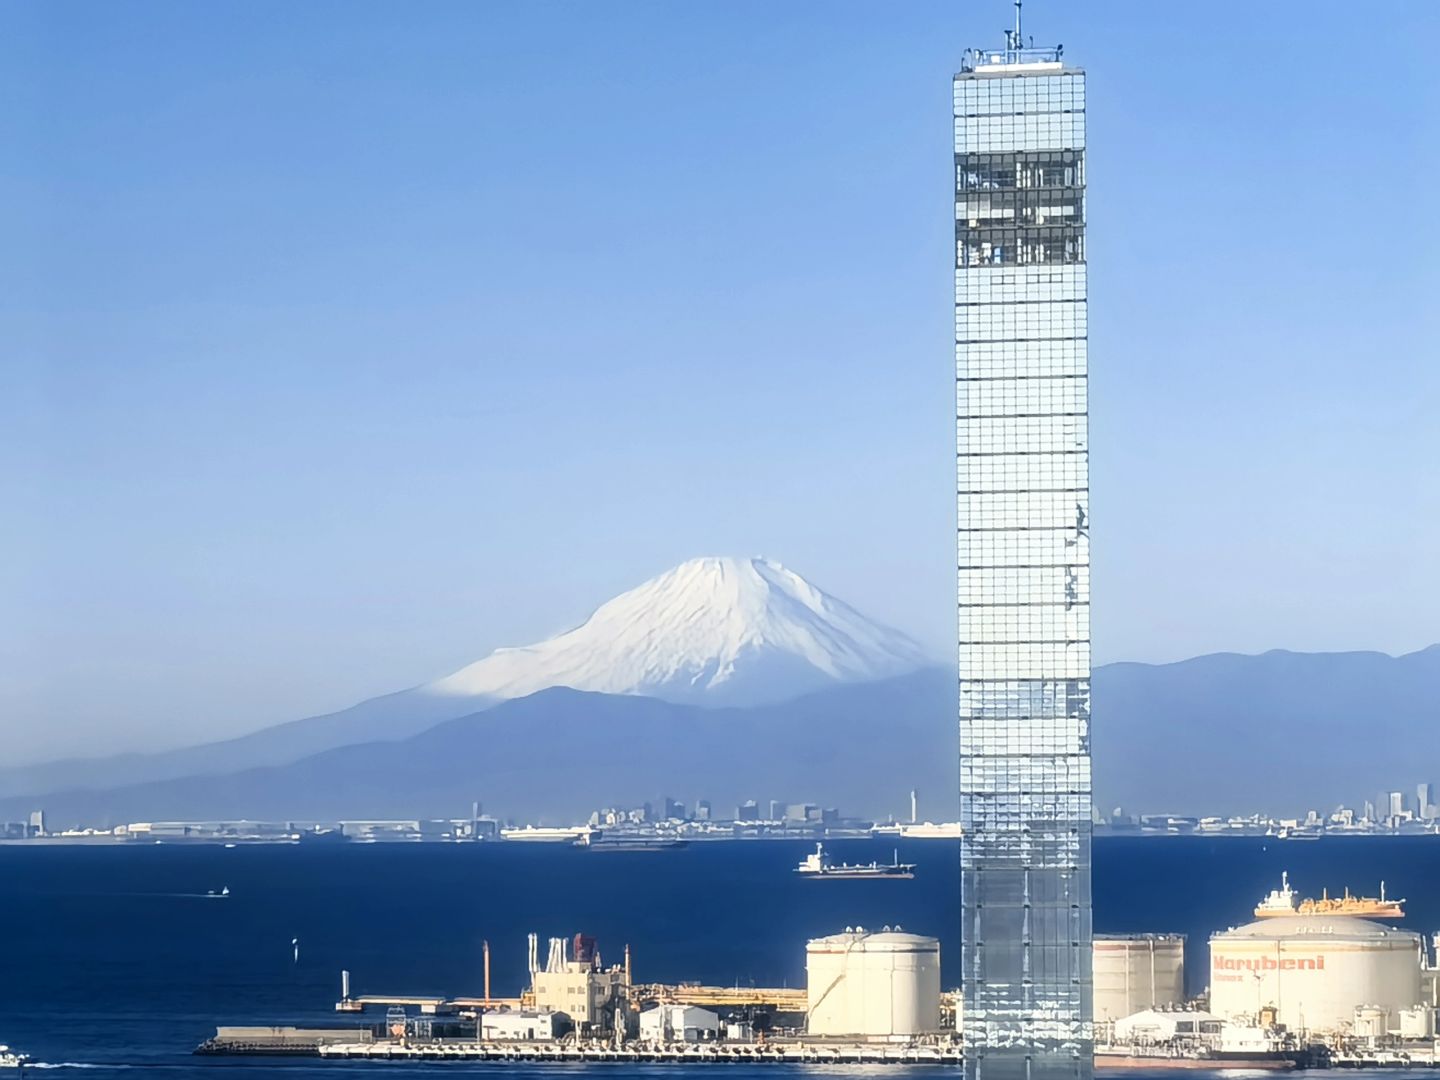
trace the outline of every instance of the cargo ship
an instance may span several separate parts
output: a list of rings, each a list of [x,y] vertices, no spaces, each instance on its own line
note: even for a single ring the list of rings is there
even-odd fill
[[[891,864],[882,864],[875,862],[868,864],[834,863],[824,849],[823,844],[817,843],[815,852],[807,856],[796,868],[795,872],[805,876],[820,878],[910,879],[914,877],[915,864],[899,864],[897,851]]]
[[[1237,1051],[1217,1051],[1189,1054],[1170,1054],[1154,1048],[1105,1048],[1096,1049],[1093,1063],[1096,1070],[1132,1070],[1149,1071],[1189,1069],[1213,1072],[1225,1070],[1262,1071],[1284,1071],[1307,1068],[1314,1056],[1305,1051],[1275,1051],[1260,1053]]]
[[[634,835],[617,834],[607,835],[601,831],[593,831],[572,841],[575,846],[595,851],[615,852],[628,851],[639,851],[643,852],[672,850],[688,846],[688,841],[680,838],[664,836]]]
[[[1393,899],[1386,896],[1385,882],[1380,882],[1380,897],[1353,896],[1347,888],[1341,897],[1331,898],[1326,889],[1319,899],[1308,898],[1301,900],[1289,884],[1287,872],[1283,872],[1281,887],[1270,892],[1255,909],[1256,918],[1295,916],[1350,916],[1362,918],[1404,918],[1404,899]]]

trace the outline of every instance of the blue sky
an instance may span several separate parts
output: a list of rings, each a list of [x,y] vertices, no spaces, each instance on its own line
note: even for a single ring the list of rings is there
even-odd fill
[[[609,596],[695,554],[768,554],[946,655],[954,618],[949,78],[967,45],[996,43],[1011,14],[1004,2],[306,3],[6,4],[0,34],[0,341],[0,507],[0,713],[12,757],[188,742],[333,708],[444,674],[492,649],[565,628]],[[1026,27],[1089,71],[1092,420],[1096,659],[1166,660],[1221,649],[1413,649],[1439,639],[1440,428],[1435,201],[1440,86],[1427,53],[1440,30],[1440,7],[1427,2],[1155,5],[1030,2]]]

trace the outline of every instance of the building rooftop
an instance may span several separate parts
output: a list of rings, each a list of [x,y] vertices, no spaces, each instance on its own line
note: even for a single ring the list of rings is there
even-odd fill
[[[1036,48],[1032,37],[1027,44],[1022,32],[1022,0],[1015,0],[1015,27],[1005,30],[1005,46],[1000,49],[967,49],[962,59],[961,70],[956,77],[978,77],[1058,72],[1064,70],[1062,59],[1063,45]]]

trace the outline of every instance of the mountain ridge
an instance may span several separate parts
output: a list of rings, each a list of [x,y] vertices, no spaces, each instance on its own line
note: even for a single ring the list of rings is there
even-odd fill
[[[928,777],[923,786],[939,792],[952,765],[943,753],[948,727],[929,722],[937,711],[953,711],[955,685],[947,672],[933,668],[892,679],[843,685],[786,702],[761,706],[708,708],[631,695],[612,695],[555,687],[447,721],[403,739],[333,748],[288,764],[256,767],[225,774],[175,778],[106,790],[73,790],[45,796],[47,817],[59,827],[84,821],[108,827],[135,820],[245,817],[286,819],[463,815],[476,798],[506,815],[567,821],[602,804],[635,802],[635,791],[686,784],[721,807],[725,798],[766,798],[782,789],[806,791],[813,802],[863,788],[858,778],[880,772],[914,778],[917,767]],[[842,751],[865,743],[876,714],[892,713],[891,738],[857,758]],[[0,799],[0,821],[29,805],[25,797]],[[891,780],[886,801],[903,804],[906,790]],[[700,762],[704,777],[684,778]],[[690,739],[674,738],[677,725],[690,732]]]
[[[955,676],[950,668],[931,668],[893,679],[836,686],[792,701],[764,706],[705,708],[640,697],[554,689],[495,705],[399,739],[330,749],[293,763],[113,788],[0,799],[0,820],[42,806],[57,826],[173,817],[408,817],[461,815],[475,798],[504,815],[562,818],[610,803],[630,804],[663,794],[710,798],[720,808],[732,797],[802,799],[870,815],[904,811],[904,792],[919,787],[927,816],[954,814],[958,793]],[[1097,807],[1189,814],[1262,812],[1287,817],[1345,802],[1350,805],[1440,774],[1440,713],[1431,691],[1440,681],[1440,645],[1395,657],[1378,652],[1215,654],[1160,665],[1126,662],[1097,668],[1093,677],[1093,751]]]
[[[711,556],[688,560],[601,604],[576,627],[532,645],[500,649],[433,682],[362,701],[349,708],[274,725],[233,738],[163,751],[55,761],[0,769],[0,798],[82,788],[112,787],[286,763],[341,746],[407,737],[438,723],[556,685],[712,706],[767,704],[796,698],[831,685],[891,678],[934,663],[912,639],[869,618],[772,559]]]

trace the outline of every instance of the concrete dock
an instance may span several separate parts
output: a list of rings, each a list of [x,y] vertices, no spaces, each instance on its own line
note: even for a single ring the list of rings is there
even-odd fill
[[[914,1045],[796,1040],[792,1039],[739,1043],[701,1043],[649,1044],[635,1041],[620,1047],[608,1042],[563,1040],[542,1042],[390,1039],[379,1037],[369,1028],[306,1029],[290,1027],[226,1027],[217,1028],[216,1036],[196,1048],[195,1054],[211,1056],[296,1056],[351,1060],[400,1061],[468,1060],[517,1063],[534,1062],[720,1063],[741,1062],[789,1064],[960,1064],[961,1054],[958,1044],[948,1042]]]
[[[632,1045],[618,1048],[601,1044],[533,1043],[450,1043],[422,1045],[380,1042],[321,1045],[316,1052],[320,1057],[330,1059],[393,1061],[398,1060],[462,1060],[508,1062],[602,1062],[695,1064],[712,1063],[959,1065],[962,1061],[961,1049],[952,1045],[816,1044],[797,1042],[754,1044],[694,1044],[655,1046]]]

